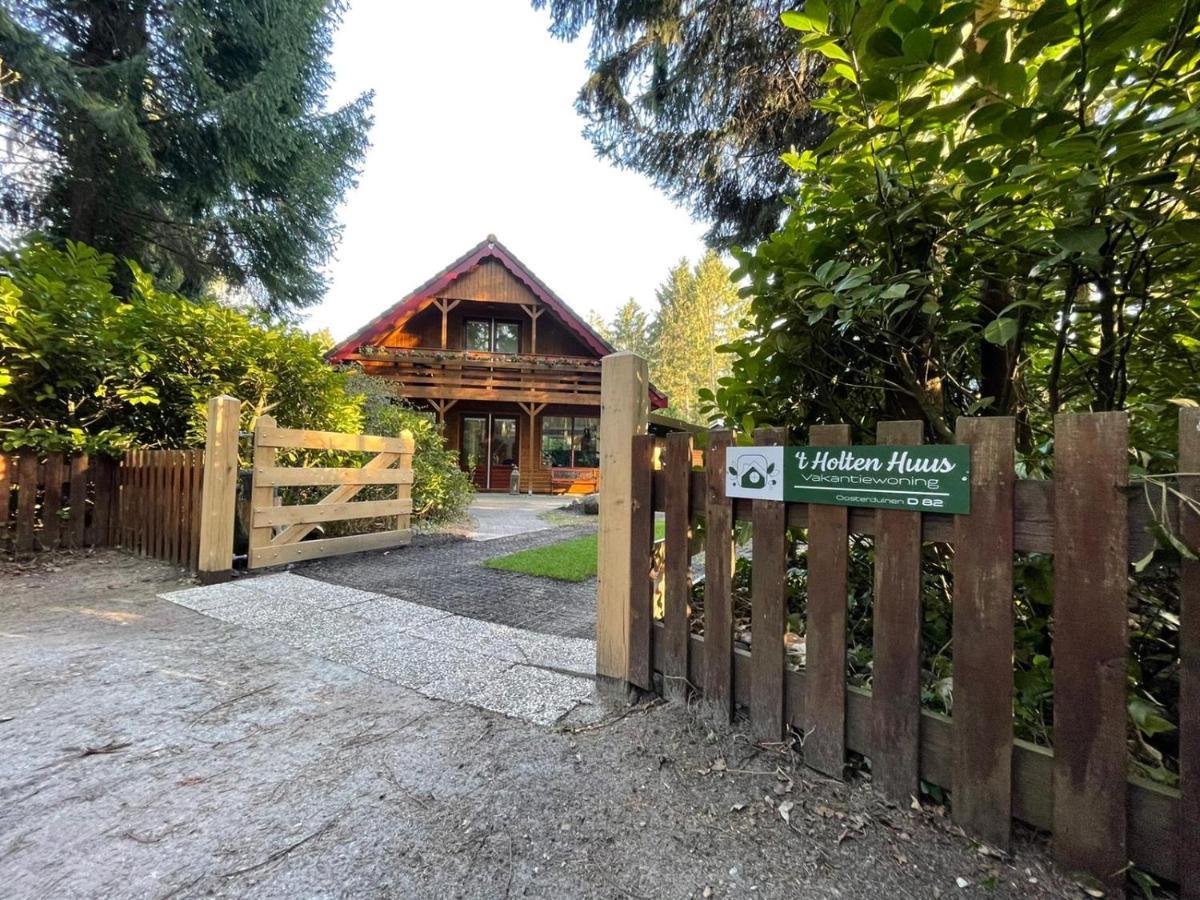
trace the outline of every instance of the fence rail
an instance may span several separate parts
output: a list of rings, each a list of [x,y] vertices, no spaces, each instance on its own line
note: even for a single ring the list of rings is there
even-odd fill
[[[723,463],[730,433],[710,431],[703,470],[693,471],[692,435],[634,436],[629,450],[628,607],[626,613],[627,681],[652,691],[658,674],[664,695],[681,699],[696,691],[707,714],[728,723],[736,703],[748,708],[752,732],[760,739],[779,740],[787,724],[803,735],[805,763],[831,777],[842,778],[848,750],[870,756],[874,789],[903,805],[924,781],[950,790],[952,815],[968,832],[1002,849],[1009,846],[1012,817],[1053,833],[1054,856],[1067,870],[1088,872],[1120,892],[1128,862],[1183,885],[1185,897],[1200,897],[1200,566],[1185,560],[1181,568],[1179,790],[1128,776],[1126,676],[1130,563],[1153,547],[1151,510],[1140,490],[1130,490],[1126,416],[1120,412],[1056,417],[1054,481],[1017,480],[1014,475],[1014,422],[1004,418],[960,419],[957,441],[972,446],[971,514],[959,516],[727,498]],[[1013,738],[1014,554],[1023,550],[1054,555],[1053,750]],[[955,702],[950,718],[920,708],[922,546],[925,540],[953,546],[952,636]],[[848,540],[857,533],[874,536],[873,665],[870,691],[846,683]],[[788,668],[783,650],[787,625],[785,529],[805,527],[808,553],[806,660],[799,672]],[[750,653],[732,641],[733,524],[741,521],[753,523]],[[703,637],[690,633],[690,524],[705,520],[705,589]],[[1184,409],[1179,423],[1181,471],[1200,472],[1200,409]],[[1186,503],[1173,502],[1160,524],[1196,546],[1200,519]],[[919,444],[920,423],[894,422],[879,425],[878,444]],[[850,444],[845,426],[813,427],[810,444]],[[666,513],[661,566],[653,537],[655,512]],[[1179,477],[1174,489],[1200,499],[1200,477]],[[782,432],[762,429],[753,436],[759,444],[784,444]],[[665,587],[660,621],[654,616],[658,569]]]

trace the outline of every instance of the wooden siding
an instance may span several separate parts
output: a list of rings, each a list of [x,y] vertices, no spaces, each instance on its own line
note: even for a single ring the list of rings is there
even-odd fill
[[[488,260],[451,284],[437,299],[462,301],[447,315],[447,349],[463,349],[463,320],[473,318],[496,318],[517,322],[520,326],[520,353],[532,353],[532,321],[524,306],[535,306],[544,311],[537,321],[537,354],[596,358],[596,354],[584,345],[575,334],[518,279],[496,260]],[[378,346],[400,349],[441,347],[442,314],[432,298],[424,307],[402,320],[383,338],[376,342]]]
[[[534,304],[538,302],[536,295],[524,284],[510,273],[502,263],[494,259],[486,259],[469,272],[455,280],[440,295],[452,299],[489,301],[496,301],[505,303]]]

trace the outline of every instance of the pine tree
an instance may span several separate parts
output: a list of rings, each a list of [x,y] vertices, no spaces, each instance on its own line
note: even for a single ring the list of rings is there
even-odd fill
[[[16,0],[0,7],[0,59],[19,76],[0,100],[0,136],[20,145],[23,156],[44,162],[45,178],[5,178],[0,191],[0,213],[10,224],[85,243],[137,261],[159,277],[194,295],[216,282],[248,290],[268,311],[285,312],[318,302],[326,285],[320,270],[339,238],[334,209],[353,180],[366,146],[371,97],[367,94],[332,112],[322,109],[332,72],[326,60],[343,5],[335,0],[225,0],[176,0],[168,5],[148,0]]]
[[[634,298],[629,298],[616,312],[607,327],[609,342],[619,350],[636,353],[649,361],[652,365],[656,355],[654,323],[648,312],[641,307]]]
[[[819,54],[800,51],[796,34],[781,24],[780,14],[808,4],[799,0],[708,0],[704,2],[647,2],[643,0],[532,0],[533,7],[549,9],[551,34],[568,41],[587,35],[590,75],[580,90],[576,106],[597,154],[620,167],[642,172],[700,219],[712,223],[706,239],[714,246],[754,243],[776,230],[786,210],[792,175],[778,156],[789,148],[814,148],[829,130],[811,102],[824,91],[820,80],[827,64]]]
[[[715,391],[719,379],[729,372],[728,358],[716,349],[741,334],[739,323],[746,312],[746,301],[741,298],[730,279],[730,271],[715,252],[709,251],[693,269],[685,258],[673,267],[656,294],[660,306],[656,329],[657,345],[651,368],[651,380],[668,396],[670,413],[690,421],[701,421],[698,392],[703,388]]]

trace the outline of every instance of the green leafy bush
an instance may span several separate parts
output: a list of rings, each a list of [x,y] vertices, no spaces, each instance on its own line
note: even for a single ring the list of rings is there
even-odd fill
[[[346,392],[362,403],[365,433],[394,436],[407,429],[414,436],[414,480],[413,489],[414,515],[428,523],[443,523],[461,518],[474,493],[474,487],[468,475],[459,467],[457,453],[446,448],[441,426],[436,423],[432,414],[416,410],[398,397],[394,385],[387,380],[367,375],[355,369],[346,374]]]
[[[258,417],[270,413],[281,427],[392,435],[406,429],[414,434],[414,517],[429,522],[442,522],[460,516],[473,491],[431,418],[398,401],[386,383],[356,372],[335,370],[323,357],[331,341],[212,300],[194,301],[156,287],[152,279],[131,262],[132,289],[127,300],[113,291],[117,260],[78,243],[61,250],[44,243],[36,243],[0,260],[0,439],[6,449],[73,450],[115,455],[132,446],[173,448],[203,444],[208,399],[220,393],[242,400],[242,430],[249,431]]]
[[[211,397],[225,392],[242,400],[243,428],[249,429],[257,415],[271,413],[281,426],[359,432],[363,423],[361,403],[344,392],[345,376],[333,370],[322,357],[329,342],[293,327],[273,325],[262,314],[244,312],[210,300],[193,301],[159,288],[132,262],[132,288],[127,300],[113,290],[117,260],[82,244],[69,244],[62,251],[44,243],[36,243],[0,260],[0,436],[6,449],[80,450],[115,454],[130,446],[159,447],[197,446],[203,442],[206,404]]]

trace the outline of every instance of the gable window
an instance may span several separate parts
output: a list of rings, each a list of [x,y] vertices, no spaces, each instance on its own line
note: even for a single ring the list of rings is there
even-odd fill
[[[564,468],[593,468],[599,466],[598,441],[599,418],[592,417],[545,416],[542,423],[542,459],[546,466]]]
[[[465,319],[464,324],[464,349],[473,351],[515,354],[520,353],[520,327],[518,322],[493,319]]]

